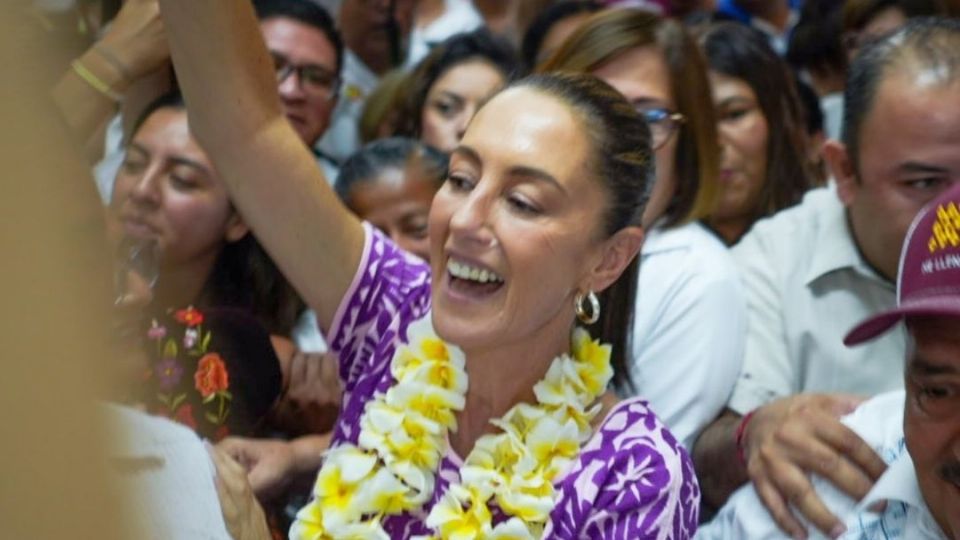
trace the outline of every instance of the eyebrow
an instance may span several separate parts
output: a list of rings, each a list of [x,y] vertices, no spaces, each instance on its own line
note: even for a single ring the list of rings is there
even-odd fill
[[[940,375],[959,374],[958,369],[953,365],[931,362],[919,357],[914,357],[911,361],[908,368],[909,372],[919,375],[930,375],[928,376]]]
[[[631,100],[631,104],[635,107],[639,107],[641,106],[646,107],[661,108],[670,109],[671,107],[664,101],[657,98],[645,97]]]
[[[534,167],[522,165],[516,165],[510,167],[507,172],[509,176],[528,178],[544,182],[551,185],[566,195],[567,192],[563,185],[552,175],[541,169]],[[452,152],[465,155],[469,159],[477,163],[483,163],[479,155],[473,148],[464,145],[460,145]]]
[[[899,165],[898,168],[901,172],[912,173],[929,173],[946,174],[950,171],[947,168],[920,162],[909,161]]]
[[[743,96],[739,95],[735,95],[724,98],[720,101],[717,106],[720,107],[728,106],[732,104],[737,104],[739,101],[746,105],[755,105],[755,101]]]
[[[173,165],[178,166],[186,166],[195,169],[200,172],[208,176],[211,174],[211,171],[205,166],[195,161],[182,157],[172,157],[168,159]]]

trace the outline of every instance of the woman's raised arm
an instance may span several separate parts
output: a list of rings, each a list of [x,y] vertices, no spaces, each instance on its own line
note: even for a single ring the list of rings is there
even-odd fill
[[[316,310],[321,327],[327,330],[358,266],[363,246],[363,232],[359,222],[339,201],[308,149],[299,139],[282,112],[271,58],[268,54],[250,0],[160,0],[161,12],[167,29],[173,63],[186,101],[191,129],[228,186],[233,203],[257,237],[308,304]]]

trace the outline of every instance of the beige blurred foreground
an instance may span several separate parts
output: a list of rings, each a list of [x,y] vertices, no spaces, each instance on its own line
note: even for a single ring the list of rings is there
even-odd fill
[[[0,540],[72,538],[85,539],[145,538],[124,525],[122,499],[107,492],[98,446],[105,442],[95,426],[96,398],[109,396],[105,382],[109,359],[102,325],[109,308],[110,288],[100,212],[92,179],[67,139],[49,101],[46,70],[65,54],[51,38],[38,35],[36,24],[29,23],[25,0],[0,1],[0,120],[0,172],[4,193],[0,199],[0,215],[3,223],[0,235],[0,296],[3,308],[0,337],[3,348],[0,372]]]

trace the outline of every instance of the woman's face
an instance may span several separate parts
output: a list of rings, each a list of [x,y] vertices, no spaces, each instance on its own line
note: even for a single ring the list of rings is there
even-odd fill
[[[604,244],[600,219],[607,206],[605,192],[585,164],[590,161],[591,147],[581,124],[565,104],[535,89],[520,87],[502,92],[481,109],[451,157],[449,178],[436,195],[431,209],[429,226],[432,274],[434,324],[440,336],[467,349],[499,347],[531,339],[556,339],[557,331],[566,339],[573,320],[573,297],[578,290],[600,290],[608,284],[594,283],[591,271]]]
[[[631,49],[615,57],[594,70],[592,74],[605,81],[621,93],[640,111],[662,108],[674,113],[678,113],[672,92],[669,68],[660,49],[654,46],[645,46]],[[664,213],[674,196],[677,183],[675,166],[678,136],[675,129],[655,151],[656,179],[651,195],[643,216],[643,226],[648,226]]]
[[[502,87],[505,81],[503,74],[490,63],[482,59],[474,59],[457,64],[442,74],[429,89],[421,113],[421,140],[426,143],[444,152],[450,152],[456,147],[463,135],[467,125],[476,112],[482,102]]]
[[[358,183],[352,187],[349,196],[349,207],[362,219],[366,220],[385,233],[401,248],[425,259],[429,259],[428,218],[430,208],[438,183],[416,160],[411,160],[404,169],[391,168],[384,170],[376,177]]]
[[[152,114],[134,135],[117,176],[111,201],[111,212],[125,235],[137,239],[157,239],[166,267],[188,265],[198,262],[213,263],[225,241],[239,240],[249,231],[231,207],[227,193],[204,152],[190,135],[185,110],[172,108],[161,108]]]
[[[760,195],[766,181],[768,134],[768,123],[758,103],[756,94],[748,84],[741,79],[711,71],[709,75],[718,122],[718,133],[721,149],[720,196],[713,217],[718,220],[749,221],[758,203]]]

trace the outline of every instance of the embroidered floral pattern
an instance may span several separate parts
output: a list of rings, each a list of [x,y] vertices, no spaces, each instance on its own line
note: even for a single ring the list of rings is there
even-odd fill
[[[229,433],[224,424],[228,418],[233,397],[230,391],[230,377],[226,362],[218,353],[209,350],[212,334],[203,328],[204,316],[202,312],[192,307],[173,312],[173,320],[182,325],[182,334],[177,335],[177,328],[169,328],[154,320],[147,332],[148,343],[155,348],[155,354],[159,359],[148,373],[148,383],[156,388],[155,400],[161,405],[148,407],[156,414],[166,416],[216,439]],[[185,377],[188,367],[196,364],[192,380]],[[190,397],[199,394],[199,399]]]

